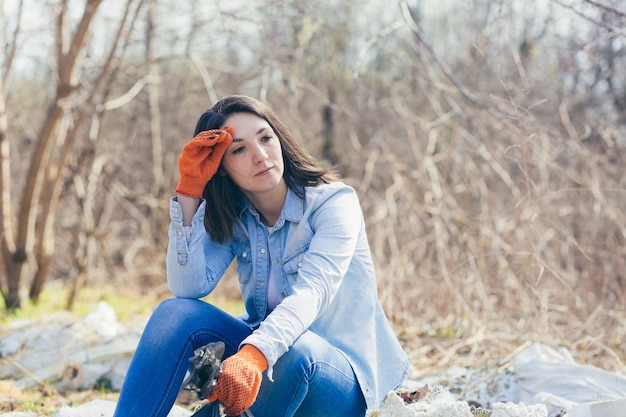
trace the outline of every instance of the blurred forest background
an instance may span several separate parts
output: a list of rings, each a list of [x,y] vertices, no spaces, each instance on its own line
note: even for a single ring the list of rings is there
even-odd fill
[[[0,0],[2,48],[0,67],[0,152],[1,290],[6,310],[16,310],[30,300],[36,303],[47,286],[61,283],[66,289],[69,309],[84,289],[107,285],[120,291],[167,296],[164,261],[167,242],[168,202],[178,179],[176,161],[200,114],[222,95],[247,94],[269,103],[311,153],[338,169],[360,193],[378,273],[381,301],[417,367],[493,357],[498,350],[528,341],[567,346],[579,360],[626,374],[626,8],[622,0],[256,0]],[[236,280],[226,279],[218,290],[225,297],[239,297]]]

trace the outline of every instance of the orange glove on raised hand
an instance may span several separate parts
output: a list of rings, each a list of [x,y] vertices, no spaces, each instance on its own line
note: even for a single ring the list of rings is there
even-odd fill
[[[205,186],[218,170],[222,158],[226,150],[233,140],[234,128],[230,127],[222,129],[216,129],[200,132],[190,141],[183,147],[181,155],[178,160],[178,166],[180,174],[180,178],[175,191],[176,193],[198,198],[202,197],[202,193]]]
[[[239,415],[252,406],[258,394],[262,379],[262,372],[268,368],[268,364],[264,355],[259,349],[252,345],[245,344],[239,352],[223,361],[222,366],[222,371],[218,379],[214,390],[208,399],[211,402],[218,400],[224,405],[226,414],[230,416],[235,416]]]

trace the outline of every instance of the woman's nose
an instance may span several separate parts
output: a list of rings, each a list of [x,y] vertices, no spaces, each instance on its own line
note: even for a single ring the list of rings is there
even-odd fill
[[[267,152],[264,148],[260,146],[256,146],[253,158],[254,156],[254,161],[257,162],[261,162],[266,160],[268,156]]]

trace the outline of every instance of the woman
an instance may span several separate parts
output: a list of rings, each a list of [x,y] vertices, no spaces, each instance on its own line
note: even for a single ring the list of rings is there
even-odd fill
[[[165,300],[153,313],[139,343],[118,402],[116,416],[166,416],[173,405],[195,349],[215,341],[224,341],[226,349],[221,375],[209,400],[222,402],[228,415],[237,415],[249,408],[253,416],[364,416],[367,409],[377,409],[388,391],[399,386],[408,373],[408,360],[387,321],[377,297],[375,275],[362,214],[356,193],[303,151],[289,131],[268,106],[247,96],[231,96],[221,99],[199,118],[193,139],[184,146],[178,163],[181,178],[171,202],[167,272],[169,288],[176,298]],[[200,299],[211,292],[235,258],[246,314],[235,318]]]

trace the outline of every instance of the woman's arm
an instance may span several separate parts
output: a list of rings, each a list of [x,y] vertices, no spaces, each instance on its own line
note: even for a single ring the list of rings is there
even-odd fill
[[[271,366],[291,345],[324,311],[333,300],[350,265],[363,225],[360,205],[354,191],[346,187],[327,198],[320,205],[308,211],[308,219],[314,232],[305,254],[300,261],[296,281],[291,288],[291,295],[285,298],[265,319],[257,330],[243,342],[253,344],[263,352]],[[300,227],[306,227],[303,221]]]
[[[212,242],[204,227],[203,222],[205,204],[203,200],[185,196],[178,195],[170,200],[170,222],[168,234],[169,238],[166,260],[168,286],[174,296],[184,298],[202,298],[213,290],[232,261],[234,257],[230,247]]]
[[[199,206],[200,202],[199,198],[187,196],[188,195],[177,194],[177,200],[181,207],[182,213],[183,227],[191,226],[193,218]]]

